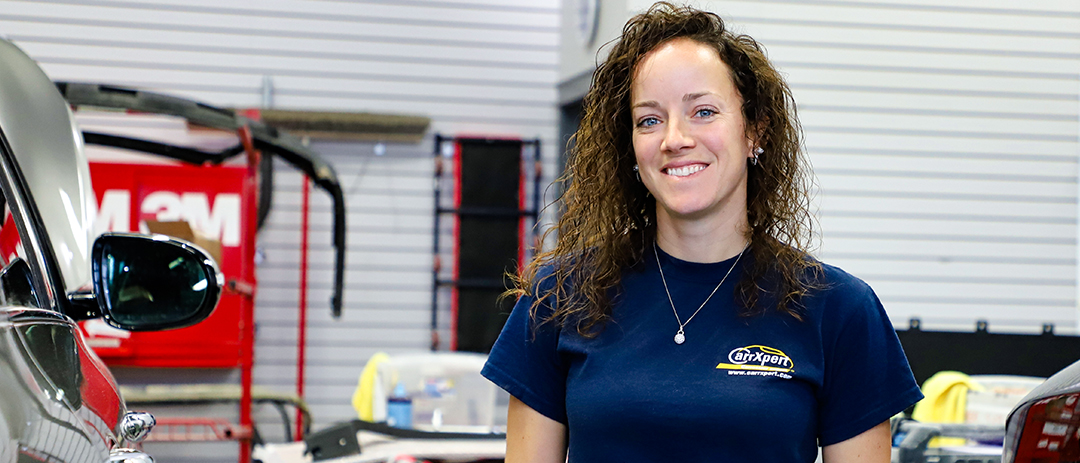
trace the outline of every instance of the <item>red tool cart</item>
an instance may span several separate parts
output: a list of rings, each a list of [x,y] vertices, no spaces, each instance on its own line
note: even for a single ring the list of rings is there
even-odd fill
[[[335,317],[341,315],[345,240],[345,212],[343,196],[333,169],[294,137],[245,116],[179,98],[100,85],[58,83],[61,92],[74,107],[86,106],[179,117],[190,127],[211,129],[231,141],[219,152],[131,136],[83,129],[85,143],[163,156],[180,162],[91,162],[91,174],[99,203],[99,230],[164,233],[193,241],[214,255],[226,280],[226,290],[216,311],[201,324],[174,331],[135,333],[113,330],[94,323],[83,325],[96,352],[111,366],[179,368],[239,368],[242,374],[239,395],[240,425],[204,418],[159,420],[158,433],[168,440],[240,440],[240,462],[250,462],[252,427],[251,409],[254,332],[255,258],[256,232],[269,207],[270,184],[263,155],[275,155],[303,171],[314,184],[331,195],[334,207],[335,285],[330,304]],[[299,397],[303,397],[304,327],[302,321],[297,369]],[[303,273],[300,282],[302,300],[305,289]],[[298,421],[296,439],[303,427]]]

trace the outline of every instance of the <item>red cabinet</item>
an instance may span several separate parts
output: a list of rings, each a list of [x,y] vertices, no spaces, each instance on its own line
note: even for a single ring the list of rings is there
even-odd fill
[[[215,257],[229,287],[212,315],[204,321],[191,327],[167,331],[131,333],[112,329],[99,320],[84,323],[88,342],[107,364],[117,366],[160,367],[237,368],[242,366],[244,323],[251,323],[252,298],[250,293],[235,288],[254,288],[254,262],[245,257],[254,254],[244,247],[255,245],[248,239],[253,213],[247,210],[250,206],[243,195],[247,179],[247,166],[196,166],[184,164],[134,164],[91,162],[91,175],[99,207],[97,222],[100,231],[119,231],[150,232],[146,222],[187,222],[203,239],[201,244]]]

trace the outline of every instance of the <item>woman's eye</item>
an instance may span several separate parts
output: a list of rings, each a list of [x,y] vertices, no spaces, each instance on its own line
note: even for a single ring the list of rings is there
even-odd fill
[[[639,127],[650,127],[655,125],[659,123],[658,119],[654,117],[647,117],[639,121],[637,125]]]
[[[716,114],[715,110],[709,109],[701,109],[696,112],[696,116],[699,117],[709,117]]]

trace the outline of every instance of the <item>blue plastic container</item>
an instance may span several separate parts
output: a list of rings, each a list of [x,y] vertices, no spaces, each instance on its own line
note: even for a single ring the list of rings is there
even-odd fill
[[[387,424],[394,427],[403,428],[412,428],[412,399],[409,397],[402,383],[398,383],[392,393],[387,402]]]

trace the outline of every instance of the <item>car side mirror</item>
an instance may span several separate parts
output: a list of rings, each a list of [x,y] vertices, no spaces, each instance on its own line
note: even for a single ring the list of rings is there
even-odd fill
[[[93,294],[75,293],[69,299],[78,312],[85,316],[72,316],[77,319],[92,318],[99,314],[112,326],[131,331],[146,331],[179,328],[195,324],[209,316],[218,303],[224,279],[216,264],[203,250],[188,242],[163,235],[150,236],[124,233],[106,233],[95,240],[92,251]]]

